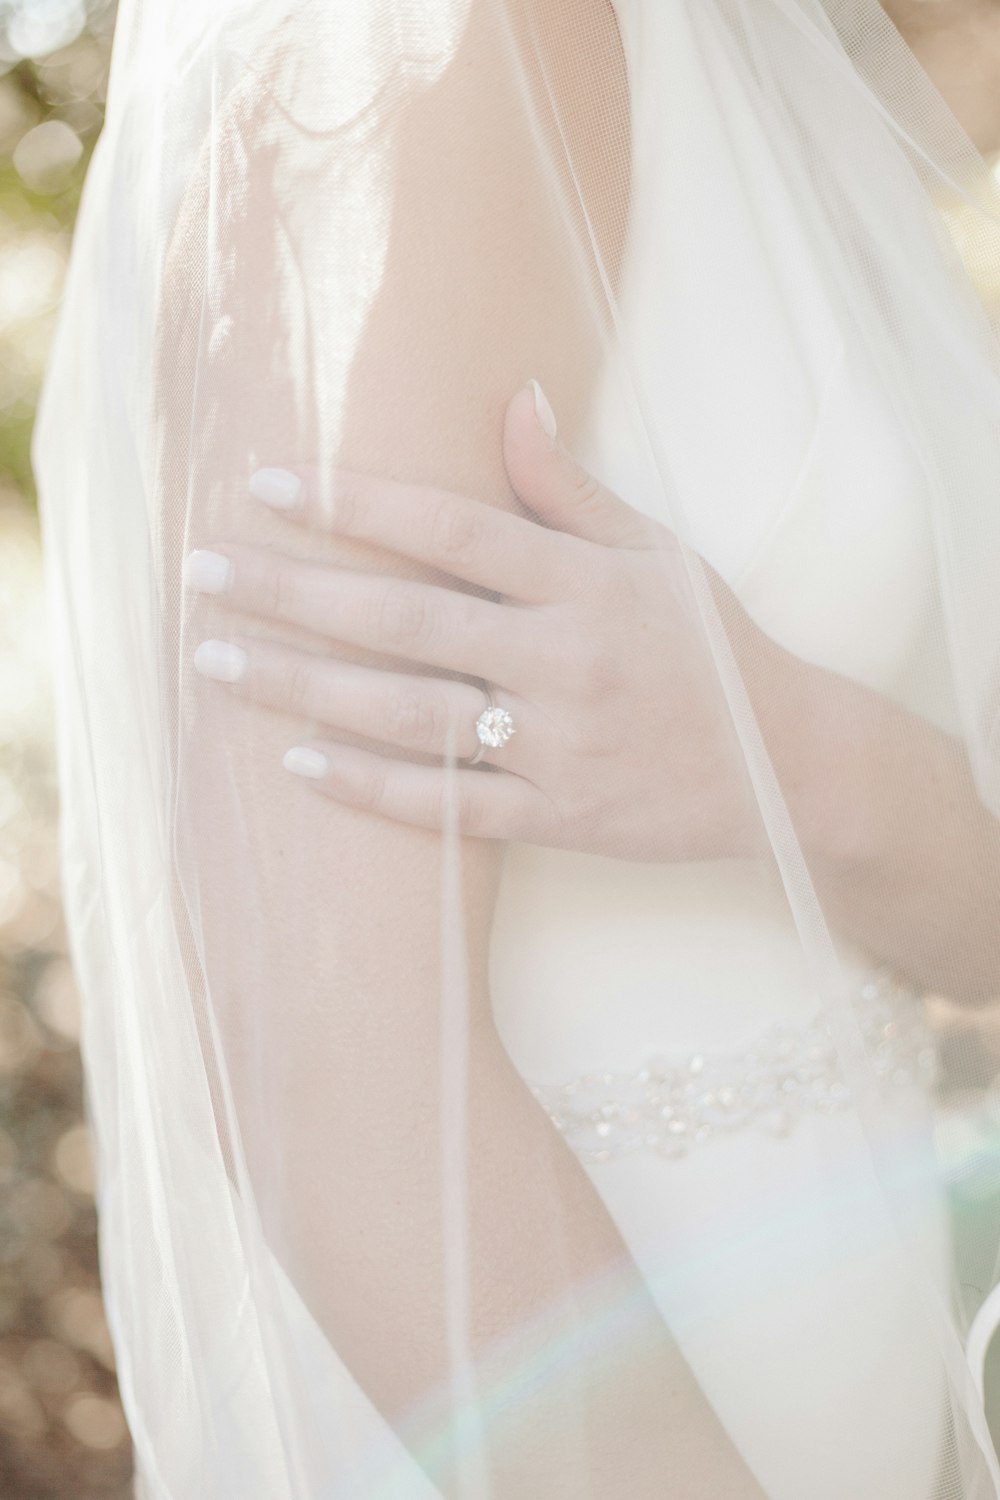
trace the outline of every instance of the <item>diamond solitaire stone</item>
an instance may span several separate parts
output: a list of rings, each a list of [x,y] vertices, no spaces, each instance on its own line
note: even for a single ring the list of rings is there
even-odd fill
[[[499,748],[506,744],[515,732],[513,719],[507,710],[492,704],[481,713],[476,722],[476,733],[481,744],[490,748]]]

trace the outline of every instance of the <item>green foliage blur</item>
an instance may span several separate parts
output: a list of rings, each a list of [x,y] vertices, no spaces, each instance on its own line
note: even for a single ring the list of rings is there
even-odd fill
[[[79,1051],[80,1009],[61,910],[53,727],[40,547],[29,455],[35,408],[56,320],[84,178],[102,125],[114,14],[111,0],[0,0],[0,1496],[5,1500],[131,1500],[131,1448],[116,1385],[114,1354],[101,1300],[93,1164]]]
[[[59,300],[75,218],[88,165],[102,125],[115,5],[109,0],[0,0],[0,486],[18,492],[30,505],[35,500],[29,453],[35,406]]]

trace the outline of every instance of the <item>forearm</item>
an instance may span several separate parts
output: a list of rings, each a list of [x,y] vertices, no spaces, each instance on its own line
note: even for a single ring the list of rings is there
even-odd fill
[[[874,691],[837,674],[787,658],[783,688],[766,692],[761,699],[764,732],[804,846],[821,904],[839,930],[927,988],[967,1004],[982,1004],[1000,995],[1000,823],[980,801],[962,743]]]

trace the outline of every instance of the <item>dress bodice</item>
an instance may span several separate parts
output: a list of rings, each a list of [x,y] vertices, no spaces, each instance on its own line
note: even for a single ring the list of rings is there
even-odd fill
[[[766,108],[730,69],[726,48],[703,45],[715,8],[618,0],[632,93],[633,175],[631,228],[619,307],[620,347],[603,369],[579,458],[627,502],[679,530],[732,587],[755,622],[789,651],[882,692],[947,728],[956,718],[932,594],[934,574],[924,476],[859,329],[829,272],[821,235],[802,212],[803,182],[770,150]],[[599,1151],[581,1155],[706,1393],[773,1500],[930,1500],[942,1418],[939,1372],[918,1341],[906,1297],[884,1296],[902,1277],[856,1118],[819,1112],[780,1140],[742,1129],[675,1160],[657,1147],[599,1161]],[[672,1088],[684,1065],[709,1068],[718,1054],[754,1055],[767,1028],[788,1026],[792,1049],[805,1043],[818,1006],[802,941],[777,867],[764,859],[649,865],[515,843],[508,844],[492,933],[489,971],[496,1024],[516,1066],[550,1107],[570,1079],[605,1088],[609,1135],[623,1118],[618,1091],[648,1076],[656,1056]],[[931,1265],[946,1279],[947,1241],[932,1172],[925,1169],[910,1206]],[[926,1081],[915,1068],[900,1096],[898,1122],[916,1155],[930,1151]],[[872,973],[872,956],[833,933],[841,968],[863,988]],[[886,1347],[905,1376],[875,1391],[868,1381]],[[789,1412],[801,1442],[775,1444],[775,1411]],[[846,1208],[828,1185],[851,1181]],[[760,235],[761,203],[771,215],[772,233]],[[636,389],[657,407],[638,411]]]
[[[684,3],[646,5],[627,0],[618,10],[632,91],[633,173],[631,225],[619,306],[620,347],[608,354],[578,456],[628,503],[674,527],[725,578],[755,621],[788,651],[885,693],[947,728],[956,720],[932,590],[933,558],[923,473],[854,319],[825,262],[822,237],[802,211],[802,184],[769,147],[766,107],[729,68],[725,48],[706,46],[698,28],[712,19]],[[775,874],[748,860],[659,866],[513,844],[508,849],[492,943],[492,983],[497,1019],[515,1056],[547,1073],[558,1052],[618,1056],[623,1067],[640,1039],[696,1047],[727,1038],[751,1017],[800,1020],[810,987],[786,897]],[[762,199],[773,216],[774,232],[762,238],[757,221]],[[844,962],[862,972],[868,957],[843,945]],[[652,415],[636,410],[635,388],[657,404]],[[667,98],[657,84],[666,75],[677,83]]]

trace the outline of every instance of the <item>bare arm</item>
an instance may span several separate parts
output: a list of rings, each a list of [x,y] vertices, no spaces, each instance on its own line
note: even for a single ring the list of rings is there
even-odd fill
[[[348,1366],[448,1495],[460,1488],[455,1450],[463,1399],[448,1389],[447,1254],[441,1132],[440,1014],[449,977],[440,951],[444,850],[439,836],[316,799],[279,769],[283,751],[302,734],[294,718],[206,700],[200,723],[220,726],[235,759],[222,765],[211,744],[191,746],[199,788],[242,777],[249,826],[206,820],[198,853],[210,985],[213,953],[220,956],[213,992],[262,1219],[295,1283]],[[596,1191],[511,1066],[492,1025],[487,977],[488,941],[502,849],[487,840],[462,840],[460,883],[469,1013],[467,1113],[470,1380],[486,1412],[482,1457],[499,1500],[557,1500],[589,1492],[631,1500],[760,1500],[760,1492],[693,1381]],[[388,265],[351,376],[352,399],[338,462],[475,490],[496,505],[513,505],[500,454],[500,418],[508,393],[536,372],[557,397],[569,431],[582,421],[599,351],[579,272],[552,255],[563,236],[501,59],[502,43],[474,6],[468,34],[446,76],[413,106],[398,167]],[[194,457],[194,500],[184,547],[228,536],[288,550],[287,533],[242,498],[248,452],[263,462],[287,460],[293,401],[276,373],[265,305],[233,335],[247,340],[220,375],[219,421]],[[565,4],[536,7],[553,49],[560,24],[596,77],[558,74],[571,125],[623,81],[611,7],[584,4],[569,25]],[[232,226],[234,258],[268,285],[266,184],[255,202],[253,177],[244,220]],[[536,1389],[525,1378],[539,1351],[572,1348],[607,1314],[627,1306],[629,1314],[609,1345],[565,1361]],[[612,264],[624,206],[612,163],[591,157],[596,219]],[[180,245],[174,269],[175,349],[200,310],[197,259]],[[266,942],[235,909],[230,884],[235,863],[249,860],[262,893]],[[310,540],[313,553],[356,567],[387,567],[378,550]],[[283,1145],[277,1174],[270,1129],[259,1121],[262,1088]],[[165,526],[177,548],[188,472],[181,462],[182,493]],[[165,420],[167,446],[185,439],[184,403]],[[525,1393],[490,1417],[488,1397],[499,1389]],[[214,634],[210,603],[202,603],[197,629]],[[580,28],[591,28],[591,48],[578,47]]]
[[[1000,4],[995,0],[882,0],[883,6],[979,150],[987,155],[1000,148]]]
[[[960,1002],[976,1005],[1000,998],[1000,823],[980,801],[962,743],[860,683],[787,657],[759,700],[763,727],[805,847],[821,903],[843,933],[882,956],[920,984]]]

